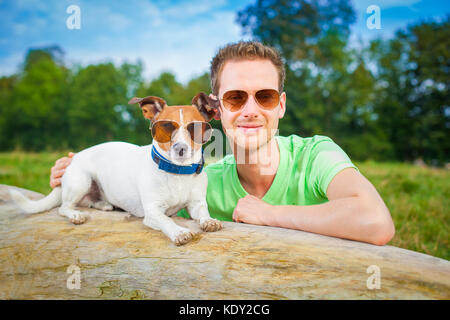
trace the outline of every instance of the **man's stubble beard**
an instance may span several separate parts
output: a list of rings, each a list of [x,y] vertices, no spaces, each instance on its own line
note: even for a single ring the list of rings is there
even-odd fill
[[[232,148],[237,164],[254,164],[259,163],[268,166],[268,162],[270,161],[270,155],[266,154],[268,153],[268,148],[277,147],[277,143],[273,140],[279,129],[272,129],[268,130],[266,129],[263,134],[259,134],[255,137],[251,137],[252,140],[256,138],[256,141],[248,141],[248,137],[243,136],[233,135],[226,134],[228,142]],[[273,152],[271,149],[269,153],[270,154]]]

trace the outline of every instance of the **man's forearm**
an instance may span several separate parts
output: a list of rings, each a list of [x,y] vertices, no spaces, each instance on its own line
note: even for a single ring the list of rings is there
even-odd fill
[[[390,215],[387,209],[374,206],[362,197],[350,197],[330,201],[319,205],[301,206],[290,205],[278,206],[274,206],[271,214],[266,215],[268,220],[266,224],[268,225],[294,229],[306,231],[330,236],[366,242],[379,245],[383,245],[390,241],[393,235],[394,229]]]

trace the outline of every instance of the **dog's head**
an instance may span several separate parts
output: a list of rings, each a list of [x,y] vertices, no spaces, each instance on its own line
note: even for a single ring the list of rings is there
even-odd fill
[[[170,106],[161,98],[154,96],[150,96],[142,98],[132,98],[128,104],[133,104],[138,103],[142,110],[143,116],[152,122],[152,133],[154,142],[158,143],[159,147],[168,153],[170,160],[176,164],[181,165],[185,165],[199,161],[198,156],[201,152],[202,145],[208,141],[212,133],[212,130],[208,122],[213,118],[217,111],[219,102],[208,97],[205,93],[201,92],[192,99],[192,105]]]

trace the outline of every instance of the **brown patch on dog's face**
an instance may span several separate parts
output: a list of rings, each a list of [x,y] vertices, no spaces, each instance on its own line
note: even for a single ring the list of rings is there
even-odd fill
[[[132,98],[129,102],[129,104],[138,103],[142,110],[143,116],[148,119],[153,123],[162,120],[167,120],[174,121],[179,124],[180,128],[174,131],[171,141],[165,143],[161,143],[155,140],[156,143],[165,151],[169,152],[173,144],[180,142],[190,146],[190,152],[200,150],[203,144],[193,142],[186,126],[192,122],[209,122],[215,113],[216,113],[218,101],[213,100],[201,92],[194,97],[192,101],[192,105],[178,106],[167,106],[166,102],[161,98],[154,96],[150,96],[142,98]],[[179,153],[182,158],[182,148]],[[179,149],[180,145],[174,147]]]
[[[190,145],[193,150],[198,150],[203,146],[200,144],[195,144],[192,140],[189,133],[186,129],[186,125],[194,121],[205,121],[203,116],[195,106],[169,106],[164,108],[157,116],[153,121],[165,120],[169,120],[177,122],[181,126],[183,130],[183,136],[185,141],[190,144]],[[171,145],[177,141],[171,141],[166,143],[157,143],[164,151],[169,151]]]

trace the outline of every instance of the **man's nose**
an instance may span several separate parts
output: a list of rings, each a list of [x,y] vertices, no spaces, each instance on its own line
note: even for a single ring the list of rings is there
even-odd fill
[[[188,149],[188,145],[184,143],[180,142],[178,142],[173,145],[173,149],[176,153],[177,154],[181,157],[182,156],[186,153]]]
[[[249,96],[246,102],[243,107],[242,111],[241,112],[241,116],[248,118],[254,118],[258,116],[259,114],[259,106],[253,95],[249,95]]]

